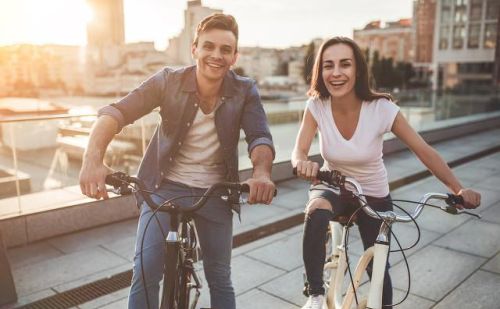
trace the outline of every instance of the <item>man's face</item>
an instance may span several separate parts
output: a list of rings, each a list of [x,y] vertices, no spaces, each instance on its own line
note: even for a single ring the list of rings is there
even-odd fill
[[[197,66],[197,73],[203,78],[209,80],[222,80],[229,69],[237,61],[236,44],[236,36],[229,30],[212,29],[205,32],[200,33],[197,45],[193,44],[192,47],[192,55],[196,62]]]

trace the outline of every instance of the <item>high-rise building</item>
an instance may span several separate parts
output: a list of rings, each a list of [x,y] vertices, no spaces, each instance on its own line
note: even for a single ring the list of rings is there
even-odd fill
[[[87,25],[87,45],[92,48],[96,47],[100,48],[108,46],[121,45],[125,43],[124,15],[123,0],[86,0],[93,12],[93,18]]]
[[[433,75],[433,86],[438,89],[468,88],[476,86],[491,86],[493,82],[495,69],[495,50],[498,40],[497,32],[499,20],[500,1],[496,0],[438,0],[436,4],[436,19],[434,33],[433,58],[434,70],[438,73]]]
[[[192,64],[193,62],[191,55],[191,46],[193,42],[197,26],[201,20],[214,13],[222,13],[222,10],[202,6],[201,0],[191,0],[187,2],[187,8],[184,12],[184,28],[178,36],[169,40],[169,45],[166,52],[169,58],[169,62],[175,62],[179,64]]]
[[[431,63],[432,61],[435,16],[436,8],[436,0],[414,0],[414,10],[413,23],[415,38],[415,63]]]
[[[396,62],[408,62],[413,61],[414,57],[413,52],[413,38],[412,23],[411,19],[401,19],[397,21],[386,23],[385,27],[382,26],[380,21],[374,21],[369,23],[362,29],[354,30],[353,35],[354,39],[362,49],[369,49],[369,58],[373,57],[374,52],[377,51],[380,57],[391,58]]]

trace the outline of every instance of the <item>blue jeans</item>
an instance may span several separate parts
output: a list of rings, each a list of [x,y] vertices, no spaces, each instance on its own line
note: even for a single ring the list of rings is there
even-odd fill
[[[232,243],[232,213],[226,202],[214,196],[208,200],[206,205],[193,216],[197,230],[202,251],[204,272],[207,280],[211,298],[211,307],[221,309],[235,309],[235,295],[230,276],[231,272],[230,267]],[[146,283],[150,309],[155,309],[159,307],[159,286],[163,273],[165,240],[170,224],[170,214],[162,212],[156,213],[156,218],[152,218],[152,210],[144,203],[141,208],[137,233],[132,282],[129,297],[129,309],[147,309],[146,296],[144,287]],[[206,189],[193,188],[177,183],[164,180],[155,193],[163,197],[153,195],[152,199],[157,203],[161,203],[167,199],[182,196],[201,196]],[[176,199],[175,203],[183,207],[190,206],[200,198],[194,197]]]

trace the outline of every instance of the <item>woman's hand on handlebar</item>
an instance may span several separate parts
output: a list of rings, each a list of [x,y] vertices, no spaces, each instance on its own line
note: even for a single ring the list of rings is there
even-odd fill
[[[79,177],[81,192],[85,195],[91,198],[98,199],[108,199],[108,194],[106,188],[105,181],[106,175],[113,173],[113,170],[106,166],[101,162],[97,163],[89,160],[84,160],[80,173]]]
[[[471,189],[464,188],[459,191],[457,195],[462,196],[462,197],[464,201],[463,205],[457,205],[454,207],[461,209],[465,208],[468,209],[472,209],[476,208],[480,205],[481,199],[481,194]]]
[[[320,168],[318,163],[316,162],[311,161],[307,160],[298,160],[296,166],[297,176],[304,179],[308,180],[314,183],[318,183],[319,182],[316,177]]]

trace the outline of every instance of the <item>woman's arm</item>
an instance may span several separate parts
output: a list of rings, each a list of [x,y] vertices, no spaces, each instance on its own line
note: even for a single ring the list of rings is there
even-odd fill
[[[466,208],[474,208],[478,206],[480,202],[480,194],[470,189],[464,188],[454,174],[442,157],[438,154],[436,150],[429,145],[425,141],[409,124],[399,111],[392,126],[392,132],[412,150],[423,164],[445,185],[455,194],[462,195],[464,199]]]
[[[303,119],[297,136],[295,145],[293,150],[291,159],[292,165],[297,168],[297,175],[300,177],[305,178],[310,180],[314,180],[319,169],[318,163],[314,162],[308,160],[308,155],[312,142],[317,131],[317,124],[310,111],[306,107]]]

